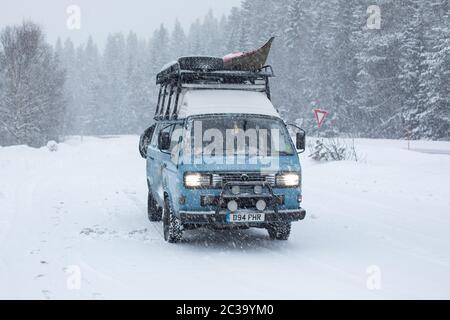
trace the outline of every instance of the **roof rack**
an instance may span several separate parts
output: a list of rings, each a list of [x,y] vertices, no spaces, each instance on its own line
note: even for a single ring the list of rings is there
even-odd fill
[[[158,74],[156,78],[156,82],[160,87],[155,115],[155,120],[175,120],[178,118],[179,106],[179,98],[182,88],[205,89],[214,87],[218,89],[243,90],[248,90],[265,92],[270,101],[271,97],[269,79],[275,76],[271,65],[264,66],[258,70],[254,71],[250,70],[227,70],[225,66],[223,58],[209,57],[182,57],[176,61],[165,66]]]
[[[186,83],[200,82],[231,83],[242,83],[248,81],[264,80],[271,77],[274,77],[274,73],[272,67],[268,65],[263,67],[259,70],[255,71],[247,70],[226,70],[222,58],[208,57],[183,57],[169,65],[165,66],[161,72],[157,74],[156,83],[159,84],[166,84],[175,82]]]

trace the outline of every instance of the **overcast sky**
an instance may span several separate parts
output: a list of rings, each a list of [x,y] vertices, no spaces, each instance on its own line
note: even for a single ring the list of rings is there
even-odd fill
[[[217,17],[228,13],[233,6],[238,6],[242,0],[12,0],[0,0],[0,29],[7,25],[20,23],[25,19],[30,19],[37,22],[43,26],[49,42],[54,43],[58,36],[64,37],[70,37],[78,44],[86,41],[88,36],[92,35],[99,44],[103,45],[108,33],[120,31],[125,32],[132,30],[142,37],[149,37],[155,29],[162,23],[171,29],[176,18],[186,27],[197,18],[202,18],[211,8]],[[81,11],[81,28],[77,30],[69,30],[67,26],[69,15],[66,11],[70,5],[77,5]]]

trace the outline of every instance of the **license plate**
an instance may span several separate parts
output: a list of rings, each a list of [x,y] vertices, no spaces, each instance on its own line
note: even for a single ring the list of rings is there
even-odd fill
[[[234,223],[245,223],[260,222],[264,222],[265,220],[265,214],[261,213],[228,213],[227,216],[227,222]]]

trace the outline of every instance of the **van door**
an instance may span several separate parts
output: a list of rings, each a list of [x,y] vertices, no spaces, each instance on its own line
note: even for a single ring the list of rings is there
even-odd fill
[[[153,161],[154,165],[152,168],[152,178],[153,182],[152,187],[154,187],[154,195],[157,200],[158,204],[162,206],[164,203],[164,192],[163,179],[164,169],[169,165],[170,161],[170,154],[167,154],[167,152],[164,152],[159,149],[159,138],[162,133],[167,132],[170,134],[172,132],[174,125],[165,123],[160,123],[159,126],[158,134],[156,137],[154,159]]]
[[[172,151],[181,139],[183,131],[183,124],[174,124],[160,123],[155,131],[150,148],[151,150],[149,155],[150,161],[149,171],[148,175],[152,190],[152,194],[161,207],[164,203],[164,190],[169,190],[171,194],[174,190],[173,187],[179,183],[177,171],[178,161],[177,157],[172,157]],[[169,150],[165,151],[161,151],[159,148],[159,136],[165,132],[169,133],[171,136],[171,145]]]
[[[162,168],[162,184],[164,190],[168,190],[173,202],[172,203],[176,211],[178,204],[174,198],[179,198],[180,185],[184,182],[180,180],[178,172],[178,168],[179,156],[181,151],[180,144],[182,142],[184,123],[179,123],[171,126],[170,130],[171,140],[171,144],[169,150],[165,153],[162,154],[163,165]]]
[[[157,172],[159,155],[158,142],[159,133],[161,128],[161,124],[157,124],[153,134],[152,139],[148,148],[147,163],[147,177],[150,188],[154,199],[158,199],[157,194],[157,190],[158,186],[157,183],[157,179],[154,179],[158,176],[155,173]],[[161,204],[158,202],[159,206]]]

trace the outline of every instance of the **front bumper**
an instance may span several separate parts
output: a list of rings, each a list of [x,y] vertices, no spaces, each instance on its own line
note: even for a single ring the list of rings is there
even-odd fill
[[[233,181],[225,183],[219,196],[215,197],[213,205],[211,207],[212,211],[188,211],[180,210],[179,215],[182,223],[186,225],[211,225],[260,227],[270,224],[292,222],[305,219],[306,212],[303,208],[291,209],[283,209],[279,208],[280,203],[284,205],[284,195],[276,195],[273,190],[272,186],[268,183],[263,181],[258,182]],[[227,208],[227,202],[234,200],[242,205],[237,212],[242,214],[249,213],[253,214],[260,213],[265,215],[264,221],[252,222],[228,222],[227,219],[229,212]],[[263,211],[259,211],[247,202],[252,200],[264,199],[267,204],[267,208]],[[253,194],[243,188],[253,188],[256,186],[262,186],[262,194]],[[237,194],[232,194],[232,187],[237,186],[245,190]]]
[[[279,211],[267,210],[261,213],[265,213],[265,220],[260,222],[254,222],[246,224],[238,223],[233,223],[227,222],[227,212],[221,212],[218,213],[214,211],[206,212],[201,212],[181,211],[179,212],[182,224],[186,224],[203,225],[207,224],[220,225],[236,225],[259,226],[269,224],[278,223],[299,221],[304,219],[307,211],[299,207],[299,209],[287,210],[277,210]],[[252,210],[240,210],[239,213],[256,213]]]

